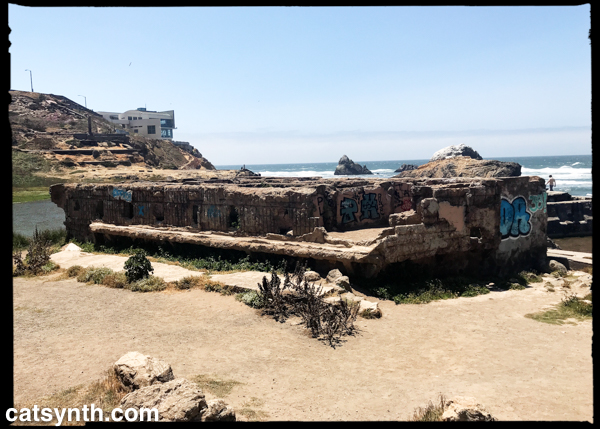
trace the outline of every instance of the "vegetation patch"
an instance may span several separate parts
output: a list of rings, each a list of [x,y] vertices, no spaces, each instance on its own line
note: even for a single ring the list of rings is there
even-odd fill
[[[154,258],[158,262],[177,264],[187,269],[205,271],[209,274],[218,273],[228,273],[242,271],[254,271],[269,272],[274,271],[282,275],[288,268],[288,259],[274,255],[268,255],[251,257],[243,252],[220,249],[206,248],[200,246],[183,244],[179,243],[171,246],[153,243],[148,243],[141,245],[131,243],[126,239],[107,244],[103,244],[73,240],[72,242],[79,246],[83,251],[91,253],[95,252],[102,253],[124,255],[130,255],[142,250],[150,257]]]
[[[227,380],[219,378],[214,378],[207,375],[202,374],[194,377],[190,380],[194,382],[204,391],[208,391],[213,395],[219,398],[223,398],[229,395],[234,387],[243,383],[233,380]]]
[[[120,407],[120,401],[129,391],[118,379],[112,368],[100,379],[87,385],[80,385],[66,389],[49,396],[30,402],[30,401],[13,405],[18,410],[25,408],[32,409],[35,404],[39,409],[48,408],[66,409],[62,425],[75,426],[84,426],[83,413],[79,414],[78,422],[74,420],[78,413],[72,411],[70,421],[69,420],[69,409],[76,409],[81,410],[85,404],[90,410],[92,404],[97,408],[102,409],[103,417],[109,416],[113,409]],[[48,421],[32,422],[23,422],[17,419],[12,425],[17,426],[43,425],[50,426],[57,426],[58,422],[52,412],[52,419]],[[95,418],[99,417],[96,413]]]
[[[24,259],[20,250],[13,251],[12,257],[13,261],[13,276],[32,275],[34,276],[46,274],[60,267],[49,259],[52,252],[52,243],[45,234],[39,233],[36,227],[32,238],[27,245],[26,255]],[[13,243],[14,246],[14,238]]]
[[[438,399],[435,404],[431,401],[424,407],[419,407],[415,409],[411,421],[427,422],[438,421],[442,421],[442,416],[447,406],[447,400],[444,395],[440,394]]]
[[[526,314],[525,317],[545,323],[561,325],[565,323],[573,323],[571,322],[567,322],[567,319],[574,319],[578,321],[583,321],[592,318],[592,294],[590,293],[583,298],[580,298],[573,294],[568,295],[563,298],[560,303],[553,308],[542,312]]]
[[[354,334],[355,329],[354,322],[357,318],[360,307],[358,303],[347,301],[343,299],[331,303],[324,300],[321,287],[307,281],[304,276],[306,267],[298,263],[293,273],[286,272],[283,282],[276,273],[272,271],[270,281],[265,275],[259,285],[259,291],[245,292],[237,295],[236,299],[254,308],[260,308],[263,315],[273,317],[276,321],[283,322],[291,316],[298,316],[314,338],[318,338],[328,342],[333,347],[341,341],[341,337]]]

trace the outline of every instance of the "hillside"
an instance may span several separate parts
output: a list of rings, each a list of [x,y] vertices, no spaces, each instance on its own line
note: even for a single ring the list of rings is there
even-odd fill
[[[214,171],[215,167],[194,148],[188,150],[174,145],[171,141],[115,134],[115,125],[107,121],[100,115],[63,96],[21,91],[9,91],[11,98],[9,106],[9,120],[12,133],[13,163],[13,187],[21,185],[40,186],[47,185],[48,180],[31,180],[37,177],[68,177],[75,172],[84,177],[101,179],[106,176],[114,176],[117,172],[120,177],[136,178],[140,171],[144,172],[148,169],[168,170],[173,172],[183,170],[198,174],[202,170]],[[88,137],[89,128],[93,134],[92,138]]]

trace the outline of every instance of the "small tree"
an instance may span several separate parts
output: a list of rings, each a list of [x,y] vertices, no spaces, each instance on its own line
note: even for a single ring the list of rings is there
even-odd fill
[[[148,260],[146,252],[143,250],[136,250],[134,254],[125,262],[124,267],[127,280],[130,283],[149,277],[150,273],[154,271],[149,260]]]

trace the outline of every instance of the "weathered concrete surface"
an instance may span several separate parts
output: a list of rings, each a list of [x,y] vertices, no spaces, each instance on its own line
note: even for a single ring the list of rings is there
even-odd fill
[[[558,238],[574,236],[591,236],[593,232],[593,226],[592,197],[572,197],[569,193],[553,191],[548,191],[547,203],[548,213],[548,236],[551,238]]]

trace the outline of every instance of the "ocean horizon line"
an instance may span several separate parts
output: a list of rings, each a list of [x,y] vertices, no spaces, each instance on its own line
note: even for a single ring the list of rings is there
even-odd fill
[[[591,152],[590,154],[551,155],[520,156],[488,157],[482,157],[483,160],[505,160],[521,158],[556,158],[567,157],[592,156]],[[278,163],[247,163],[242,165],[251,166],[291,166],[296,165],[319,164],[337,164],[339,160],[337,161],[321,161]],[[430,158],[414,158],[412,159],[401,159],[379,160],[352,160],[355,162],[360,164],[371,163],[390,163],[394,162],[405,163],[409,161],[414,162],[419,162],[428,163]],[[215,168],[220,169],[219,167],[231,167],[239,164],[214,164]]]

